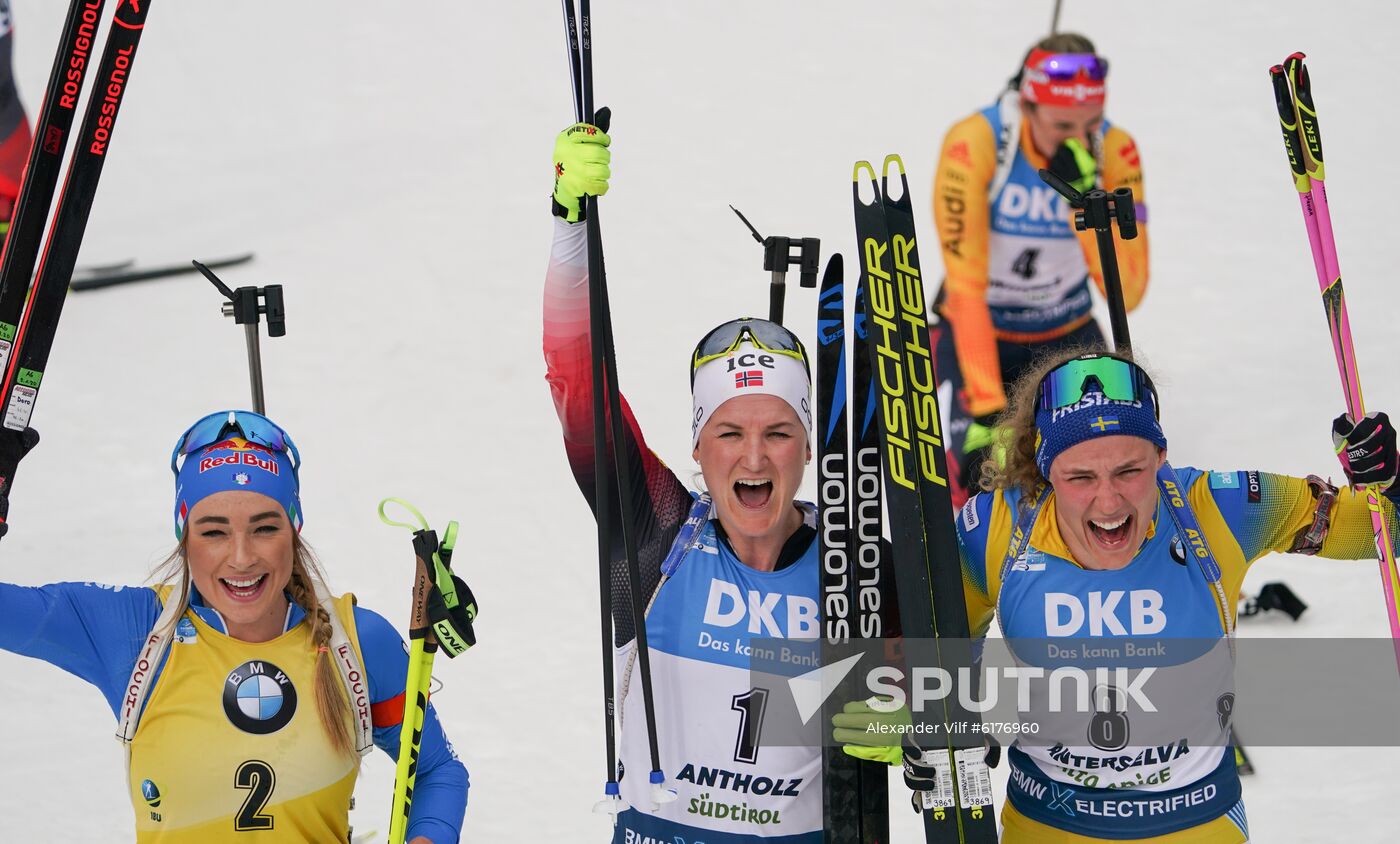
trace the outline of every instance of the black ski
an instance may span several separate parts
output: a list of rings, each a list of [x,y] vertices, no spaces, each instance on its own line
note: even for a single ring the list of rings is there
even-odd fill
[[[841,255],[831,257],[821,282],[816,321],[817,352],[816,367],[816,440],[820,522],[819,552],[822,563],[822,591],[821,614],[825,644],[829,653],[852,639],[850,524],[847,430],[844,296]],[[860,837],[860,771],[857,759],[846,754],[839,745],[823,744],[823,844],[858,844]],[[822,716],[824,726],[855,693],[849,674],[826,699]]]
[[[925,304],[907,179],[898,156],[888,156],[878,185],[871,164],[859,161],[854,170],[853,199],[868,328],[867,343],[875,375],[894,572],[906,660],[914,664],[929,662],[954,674],[972,662],[946,461],[941,434]],[[927,750],[947,749],[946,763],[934,753],[939,775],[936,789],[922,794],[926,841],[977,844],[998,840],[989,777],[979,731],[971,728],[975,720],[954,695],[944,698],[939,710],[913,712],[916,743]],[[889,184],[892,167],[900,182],[900,198],[890,198]],[[870,203],[860,198],[863,172],[874,197]]]
[[[88,103],[28,304],[18,325],[0,394],[3,399],[3,427],[11,432],[23,432],[29,425],[93,201],[151,1],[139,3],[118,2],[98,69],[95,90]],[[15,240],[13,227],[0,270],[0,306],[17,298],[21,305],[30,269],[20,264],[27,241]],[[7,496],[23,449],[0,448],[0,492]],[[38,195],[43,187],[30,174],[21,193],[30,189],[29,182],[34,181],[34,203],[45,204]],[[50,144],[47,128],[36,134],[36,148]],[[98,0],[83,4],[83,14],[102,5]],[[60,84],[60,105],[70,96]]]
[[[879,639],[894,635],[896,594],[889,545],[884,540],[883,487],[881,471],[880,438],[876,417],[876,397],[869,352],[864,286],[857,284],[854,291],[852,361],[852,383],[850,419],[853,459],[850,470],[853,558],[857,574],[856,633],[861,639]],[[862,831],[864,844],[884,844],[889,841],[889,772],[879,763],[862,762],[861,792],[863,825]]]
[[[72,0],[61,34],[47,89],[34,130],[34,137],[16,205],[0,257],[0,372],[6,370],[42,242],[44,229],[62,166],[62,160],[76,112],[76,105],[91,58],[105,0]],[[4,486],[9,473],[0,473],[0,492],[7,491]]]
[[[850,425],[843,260],[840,254],[833,255],[822,279],[817,312],[817,370],[816,381],[818,474],[821,521],[819,538],[822,567],[822,613],[824,636],[831,653],[842,653],[842,647],[858,638],[876,636],[861,614],[870,604],[862,601],[850,460]],[[823,750],[823,827],[825,844],[872,844],[888,840],[887,772],[884,765],[861,761],[845,753],[840,746],[826,745]],[[826,700],[825,723],[859,693],[855,674],[848,674]]]
[[[145,268],[134,268],[134,262],[127,262],[113,270],[104,270],[96,269],[78,276],[81,270],[75,271],[75,277],[70,281],[69,288],[74,291],[86,291],[127,284],[135,282],[173,277],[197,272],[197,268],[191,263],[184,263]],[[221,269],[246,263],[254,259],[254,254],[249,252],[227,258],[201,262],[210,269]]]

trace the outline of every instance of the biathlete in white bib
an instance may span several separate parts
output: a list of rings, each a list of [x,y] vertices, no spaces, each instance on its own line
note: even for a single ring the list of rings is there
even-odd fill
[[[691,356],[693,457],[703,473],[706,496],[694,495],[650,449],[624,400],[623,468],[636,491],[633,531],[639,551],[643,602],[651,604],[645,618],[661,764],[679,799],[653,805],[648,740],[634,657],[635,635],[625,599],[614,610],[616,681],[620,690],[620,796],[630,806],[619,815],[613,841],[620,843],[663,842],[818,844],[822,839],[821,735],[808,746],[759,746],[745,739],[760,732],[749,719],[764,717],[750,678],[750,643],[762,638],[815,640],[819,632],[819,567],[813,506],[794,500],[812,451],[810,378],[807,354],[798,339],[780,325],[761,319],[739,319],[712,329]],[[544,289],[544,351],[549,385],[563,430],[566,455],[582,492],[593,504],[594,470],[592,395],[586,225],[581,220],[582,197],[607,192],[610,138],[595,127],[579,123],[561,133],[555,145],[554,240]],[[614,525],[613,583],[626,584],[620,525]],[[699,526],[681,539],[688,516]]]

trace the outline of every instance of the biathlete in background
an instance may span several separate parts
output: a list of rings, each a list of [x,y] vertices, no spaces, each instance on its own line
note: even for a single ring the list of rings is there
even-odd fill
[[[936,364],[948,420],[949,460],[956,465],[955,505],[977,489],[982,461],[989,452],[996,416],[1007,407],[1006,389],[1039,353],[1103,343],[1103,334],[1091,314],[1090,276],[1103,291],[1093,231],[1075,233],[1067,203],[1039,178],[1038,169],[1051,168],[1079,190],[1131,188],[1136,196],[1139,234],[1135,240],[1115,242],[1126,308],[1131,311],[1142,298],[1148,281],[1148,242],[1141,167],[1134,138],[1104,117],[1108,63],[1085,36],[1062,32],[1042,40],[1031,49],[1000,100],[952,126],[943,143],[934,184],[933,211],[946,271],[945,283],[933,306],[941,318],[935,342]]]
[[[0,0],[0,239],[7,233],[31,146],[31,130],[14,82],[12,61],[13,43],[13,23],[9,0]]]
[[[174,522],[178,544],[162,570],[162,584],[153,588],[112,588],[89,583],[62,583],[33,588],[0,583],[0,648],[48,662],[98,686],[119,721],[118,736],[128,743],[128,784],[139,844],[198,844],[348,840],[350,802],[363,755],[376,745],[394,758],[398,751],[408,657],[401,637],[383,617],[356,604],[352,595],[331,596],[310,548],[300,537],[299,453],[286,433],[266,417],[246,411],[227,411],[204,417],[178,439],[171,460],[175,476]],[[411,844],[451,844],[458,841],[469,781],[431,706],[427,708],[408,835]]]
[[[692,841],[764,844],[819,844],[822,840],[822,760],[819,731],[809,746],[756,745],[759,729],[743,715],[763,719],[763,699],[753,695],[749,643],[768,637],[814,641],[819,633],[820,570],[814,505],[794,500],[812,453],[811,383],[808,356],[798,338],[781,325],[762,319],[736,319],[714,328],[701,339],[690,359],[693,458],[700,468],[707,494],[701,497],[650,449],[626,401],[621,402],[625,428],[621,471],[631,473],[639,567],[661,765],[680,798],[654,806],[648,781],[649,749],[640,682],[633,671],[637,640],[627,600],[614,600],[615,675],[618,685],[620,794],[631,807],[619,812],[614,843]],[[594,454],[589,285],[583,195],[602,196],[608,189],[611,138],[594,126],[578,123],[558,135],[554,152],[554,236],[544,288],[543,348],[548,381],[564,436],[564,451],[579,487],[593,505],[595,465],[612,463]],[[626,594],[627,573],[618,508],[612,508],[612,579],[617,596]],[[681,531],[689,517],[698,529]]]

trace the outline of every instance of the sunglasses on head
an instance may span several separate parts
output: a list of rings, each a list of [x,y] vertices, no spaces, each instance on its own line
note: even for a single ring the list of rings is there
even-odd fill
[[[1082,76],[1091,81],[1101,82],[1106,79],[1109,65],[1108,60],[1098,55],[1087,53],[1049,53],[1042,51],[1034,51],[1028,60],[1025,67],[1044,74],[1047,78],[1057,81],[1071,81]]]
[[[724,323],[708,333],[696,347],[691,360],[691,385],[694,386],[695,372],[706,363],[732,354],[746,340],[756,347],[768,352],[793,357],[802,363],[810,378],[810,367],[805,347],[793,333],[779,324],[768,320],[749,318],[742,318]]]
[[[1037,410],[1043,409],[1054,410],[1076,404],[1090,393],[1100,393],[1106,398],[1117,401],[1140,401],[1150,395],[1154,410],[1159,417],[1159,405],[1155,388],[1147,374],[1134,363],[1107,355],[1087,355],[1066,362],[1052,370],[1042,379],[1037,400]]]
[[[248,442],[289,454],[294,472],[300,466],[299,452],[288,434],[275,423],[263,415],[250,411],[233,410],[214,413],[202,418],[189,427],[176,443],[171,455],[171,469],[178,475],[180,458],[211,446],[219,444],[233,437],[239,437]]]

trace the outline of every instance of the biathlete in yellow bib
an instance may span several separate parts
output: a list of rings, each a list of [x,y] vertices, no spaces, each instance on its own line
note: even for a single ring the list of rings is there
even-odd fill
[[[139,844],[192,844],[349,841],[349,807],[362,756],[375,747],[397,756],[408,658],[401,637],[382,616],[356,605],[352,595],[332,596],[300,531],[299,454],[290,437],[270,419],[248,411],[228,411],[209,415],[189,428],[176,443],[171,464],[176,476],[174,515],[178,545],[163,569],[163,583],[155,588],[114,588],[88,583],[62,583],[32,588],[0,583],[0,648],[49,662],[98,686],[118,720],[118,736],[128,747],[128,786]],[[468,776],[429,705],[424,725],[408,834],[410,844],[457,843],[468,791]]]
[[[1003,816],[1005,844],[1107,841],[1171,844],[1240,844],[1249,838],[1230,733],[1234,699],[1231,641],[1240,586],[1251,564],[1276,551],[1334,559],[1376,558],[1368,504],[1358,485],[1380,492],[1380,509],[1392,535],[1400,528],[1396,515],[1397,434],[1385,413],[1335,419],[1331,434],[1350,486],[1337,488],[1317,476],[1301,478],[1256,471],[1206,471],[1169,465],[1157,391],[1143,368],[1117,354],[1068,352],[1030,371],[1014,390],[1008,427],[1013,434],[993,489],[970,497],[956,519],[971,635],[982,636],[995,618],[1019,667],[1057,670],[1068,653],[1075,667],[1149,666],[1157,683],[1185,692],[1154,715],[1121,697],[1107,709],[1057,705],[1053,684],[1030,685],[1025,707],[1017,702],[1021,723],[1039,725],[1038,733],[1020,732],[1007,755],[1011,773]],[[1133,643],[1154,645],[1127,661],[1122,656]],[[914,783],[930,779],[906,758]]]

